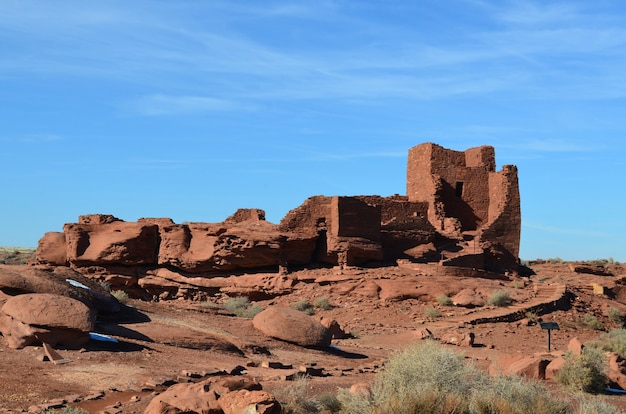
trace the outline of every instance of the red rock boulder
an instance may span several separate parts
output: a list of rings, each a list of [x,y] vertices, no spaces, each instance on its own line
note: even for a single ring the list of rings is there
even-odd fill
[[[319,322],[302,312],[297,310],[285,307],[271,307],[256,315],[253,319],[253,323],[254,327],[267,336],[303,346],[307,347],[320,348],[328,347],[331,343],[331,333]]]
[[[95,315],[88,307],[81,302],[64,296],[49,294],[25,294],[9,298],[0,310],[0,331],[5,338],[10,348],[17,349],[36,343],[45,342],[54,346],[60,344],[70,347],[79,347],[89,341],[89,332],[95,327]]]

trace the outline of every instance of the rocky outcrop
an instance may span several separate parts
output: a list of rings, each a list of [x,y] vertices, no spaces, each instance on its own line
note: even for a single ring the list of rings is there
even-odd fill
[[[0,290],[6,294],[12,296],[31,293],[46,293],[64,296],[77,300],[97,312],[104,313],[117,313],[120,309],[120,303],[99,284],[93,280],[67,267],[45,268],[26,266],[13,266],[0,265]]]
[[[264,391],[259,383],[247,377],[235,378],[226,378],[213,378],[196,383],[185,383],[175,384],[162,393],[153,398],[144,412],[146,414],[178,413],[183,412],[187,413],[224,414],[242,413],[277,414],[282,411],[279,403],[272,394]]]
[[[81,302],[64,296],[49,294],[25,294],[9,298],[0,310],[0,331],[10,348],[18,349],[36,343],[46,343],[53,345],[62,344],[69,347],[79,347],[89,340],[89,333],[95,326],[95,313]]]
[[[155,270],[166,269],[188,279],[223,277],[224,273],[277,272],[283,274],[293,268],[321,266],[371,266],[394,263],[400,260],[412,262],[438,262],[442,265],[489,270],[502,273],[517,271],[520,227],[519,192],[517,182],[517,168],[506,165],[501,172],[495,172],[495,150],[485,146],[458,152],[428,143],[410,149],[407,170],[407,196],[314,196],[292,210],[277,225],[267,222],[262,209],[240,209],[221,223],[192,223],[177,224],[167,218],[143,218],[135,222],[126,222],[110,215],[96,214],[80,216],[78,222],[65,224],[62,233],[47,232],[39,242],[36,257],[39,264],[73,267],[85,274],[103,277],[115,284],[123,284],[126,288],[153,285]],[[141,281],[142,276],[152,276],[152,282]]]
[[[319,322],[300,311],[284,307],[271,307],[256,315],[253,319],[253,323],[254,327],[267,336],[303,346],[307,347],[322,348],[328,347],[331,342],[332,334]]]

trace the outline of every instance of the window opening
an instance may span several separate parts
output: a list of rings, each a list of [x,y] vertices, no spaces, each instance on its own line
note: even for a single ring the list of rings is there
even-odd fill
[[[463,193],[463,184],[465,183],[458,181],[460,182],[456,182],[456,187],[455,192],[457,197],[462,197]]]

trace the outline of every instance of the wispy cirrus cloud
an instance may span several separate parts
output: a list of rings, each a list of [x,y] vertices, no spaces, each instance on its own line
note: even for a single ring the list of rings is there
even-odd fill
[[[231,101],[201,96],[177,96],[158,94],[154,94],[141,97],[125,104],[126,109],[132,112],[147,116],[187,115],[208,112],[223,111],[227,111],[246,108]]]

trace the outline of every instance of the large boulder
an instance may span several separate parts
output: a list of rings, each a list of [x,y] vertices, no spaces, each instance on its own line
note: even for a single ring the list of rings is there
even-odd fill
[[[95,328],[95,313],[81,302],[67,297],[53,294],[25,294],[9,298],[0,310],[0,331],[5,338],[10,348],[17,349],[39,342],[44,342],[54,346],[58,344],[62,344],[68,347],[79,347],[89,341],[89,332]]]
[[[524,355],[520,354],[508,355],[505,354],[496,359],[489,368],[489,372],[492,376],[503,375],[511,375],[522,376],[527,378],[541,380],[546,379],[546,369],[551,361],[540,355]]]
[[[120,309],[120,303],[98,283],[67,267],[58,267],[54,268],[26,266],[16,266],[0,265],[0,290],[11,296],[32,293],[47,293],[70,297],[83,303],[90,308],[102,313],[117,313]]]
[[[329,330],[327,329],[319,322],[302,312],[297,310],[285,307],[271,307],[256,315],[253,320],[254,327],[267,336],[303,346],[308,347],[321,348],[328,347],[331,343],[332,336]]]

